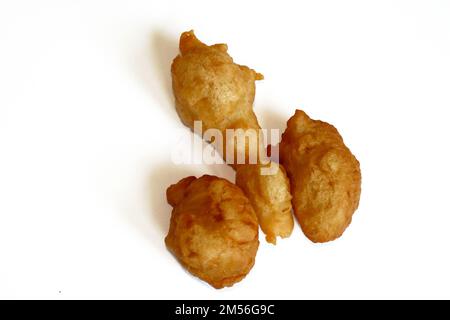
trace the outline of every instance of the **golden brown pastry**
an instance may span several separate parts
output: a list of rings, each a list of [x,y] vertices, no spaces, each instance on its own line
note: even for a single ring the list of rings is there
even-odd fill
[[[258,234],[258,222],[252,206],[240,188],[226,180],[212,176],[205,175],[199,178],[188,177],[181,180],[167,189],[167,200],[173,207],[169,231],[165,241],[168,248],[188,271],[216,288],[231,286],[245,277],[254,265],[256,253],[259,245]]]
[[[287,130],[283,133],[280,145],[280,161],[285,167],[291,183],[294,212],[306,236],[313,242],[327,242],[340,237],[350,223],[354,212],[358,206],[361,188],[361,176],[359,162],[345,145],[342,138],[336,129],[330,124],[309,118],[304,111],[297,110],[287,123]]]
[[[238,167],[236,175],[236,183],[242,189],[249,199],[258,215],[258,220],[263,231],[266,235],[266,241],[275,244],[277,235],[283,238],[289,237],[292,232],[293,226],[293,219],[291,211],[292,207],[291,202],[290,185],[283,167],[279,166],[279,174],[269,175],[260,175],[261,165],[248,165]]]
[[[246,164],[228,163],[236,169],[236,182],[244,191],[254,207],[261,227],[266,236],[267,241],[275,243],[277,236],[287,237],[291,234],[293,227],[293,220],[290,201],[289,182],[283,170],[278,170],[279,165],[275,163],[266,164],[260,156],[260,150],[264,148],[258,134],[256,140],[256,154],[255,162],[249,162],[251,151],[248,143],[240,147],[234,143],[234,150],[227,150],[227,146],[231,139],[226,140],[226,129],[248,129],[259,130],[260,127],[252,108],[255,95],[255,80],[263,79],[262,75],[247,67],[235,64],[227,52],[227,44],[219,44],[208,46],[198,40],[192,31],[181,34],[180,42],[180,54],[174,59],[171,70],[173,90],[175,97],[177,111],[183,123],[194,130],[194,121],[202,121],[203,130],[217,129],[223,134],[224,160],[228,151],[234,152],[234,160],[240,155],[246,160]],[[273,175],[261,175],[261,169],[268,166],[274,167]]]

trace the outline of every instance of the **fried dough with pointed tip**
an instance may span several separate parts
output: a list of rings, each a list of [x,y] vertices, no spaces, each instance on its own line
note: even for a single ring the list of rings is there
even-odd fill
[[[265,233],[267,242],[275,244],[277,235],[283,238],[289,237],[292,231],[293,225],[293,217],[291,211],[292,207],[291,202],[290,186],[283,168],[281,165],[278,169],[282,174],[266,175],[260,175],[261,165],[250,165],[238,167],[236,174],[236,183],[242,189],[249,199],[258,215],[258,219],[262,230]]]
[[[168,248],[188,271],[216,288],[222,288],[240,281],[246,276],[253,266],[259,244],[257,218],[249,201],[240,188],[228,181],[217,177],[205,175],[199,178],[188,177],[181,180],[167,189],[167,200],[173,207],[169,231],[165,241]]]
[[[173,92],[174,92],[177,112],[183,123],[194,130],[194,121],[202,121],[204,130],[217,129],[221,132],[224,139],[222,144],[225,148],[223,156],[226,161],[226,147],[230,141],[226,141],[226,129],[260,129],[257,119],[252,107],[255,95],[255,81],[262,79],[262,75],[247,67],[236,64],[227,52],[227,45],[219,44],[208,46],[197,39],[192,31],[182,33],[180,40],[180,53],[174,60],[171,68]],[[289,184],[287,177],[279,164],[273,162],[269,164],[274,168],[273,175],[261,175],[260,168],[265,164],[260,157],[260,150],[264,149],[258,134],[257,139],[257,158],[255,164],[249,164],[249,146],[245,143],[243,147],[235,144],[232,151],[236,159],[240,153],[246,160],[245,164],[230,163],[232,167],[237,170],[236,176],[237,183],[244,191],[254,207],[260,224],[269,242],[276,243],[276,236],[287,237],[291,234],[294,225],[291,210]]]
[[[329,124],[321,121],[311,119],[305,112],[297,110],[287,123],[287,130],[283,133],[280,145],[280,161],[284,166],[290,179],[293,198],[294,213],[299,222],[304,233],[312,242],[324,242],[331,241],[341,236],[351,221],[353,213],[358,207],[361,189],[361,175],[359,162],[346,146],[336,128]]]

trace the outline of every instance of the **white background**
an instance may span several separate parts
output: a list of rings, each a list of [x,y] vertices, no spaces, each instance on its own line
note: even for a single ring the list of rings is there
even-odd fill
[[[0,298],[193,298],[233,299],[248,298],[450,298],[449,112],[450,104],[450,2],[446,1],[174,1],[2,1],[0,5]],[[352,224],[341,239],[327,244],[314,244],[305,238],[297,225],[291,237],[272,246],[262,239],[255,266],[246,279],[231,288],[216,290],[186,273],[165,248],[163,240],[167,231],[171,208],[165,201],[165,188],[186,175],[216,174],[234,181],[234,172],[224,165],[173,165],[170,155],[181,134],[191,137],[174,110],[169,71],[181,31],[192,29],[207,43],[226,42],[236,62],[250,66],[265,75],[265,80],[258,82],[255,109],[263,128],[282,128],[297,107],[305,110],[311,117],[334,123],[361,164],[363,179],[362,198]]]

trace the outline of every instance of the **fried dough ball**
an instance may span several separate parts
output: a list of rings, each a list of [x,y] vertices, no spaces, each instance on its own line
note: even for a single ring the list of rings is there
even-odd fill
[[[191,30],[182,34],[180,38],[180,54],[174,60],[171,67],[173,91],[175,96],[177,113],[185,125],[194,130],[194,121],[202,121],[203,130],[217,129],[222,133],[224,150],[219,150],[226,161],[227,146],[233,138],[226,140],[226,129],[248,129],[259,130],[260,127],[252,108],[255,95],[255,80],[260,80],[264,76],[247,67],[235,64],[228,53],[226,44],[219,44],[208,46],[197,39]],[[230,164],[237,172],[236,182],[244,191],[254,207],[263,232],[267,235],[266,240],[272,243],[276,243],[276,236],[287,237],[291,234],[294,225],[291,210],[289,186],[289,182],[283,170],[278,170],[280,166],[276,163],[269,163],[274,169],[272,175],[262,175],[259,169],[265,165],[260,156],[260,151],[263,147],[261,138],[257,135],[256,161],[250,165],[250,154],[248,142],[243,146],[235,143],[233,148],[234,159],[238,159],[239,153],[245,160],[245,164],[239,164],[235,162]]]
[[[359,162],[345,145],[342,138],[335,127],[327,123],[309,118],[305,112],[297,110],[287,123],[287,130],[283,133],[280,145],[280,159],[287,171],[292,187],[294,213],[299,222],[304,233],[312,242],[325,242],[333,240],[341,236],[351,221],[353,213],[358,207],[361,189],[361,176]]]
[[[199,178],[188,177],[181,180],[167,189],[167,200],[173,207],[169,231],[165,241],[168,248],[188,271],[216,288],[231,286],[245,277],[254,265],[256,255],[259,244],[257,219],[252,206],[247,198],[239,187],[224,179],[212,176],[205,175]]]

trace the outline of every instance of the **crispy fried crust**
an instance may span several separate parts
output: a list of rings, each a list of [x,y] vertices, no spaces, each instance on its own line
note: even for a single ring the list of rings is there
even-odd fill
[[[177,205],[184,199],[186,190],[191,183],[197,179],[195,176],[190,176],[180,180],[178,183],[172,185],[167,189],[166,194],[167,200],[169,204],[173,207]]]
[[[358,206],[361,188],[361,176],[359,162],[345,145],[341,136],[333,126],[327,123],[309,118],[303,111],[297,110],[294,116],[290,118],[280,144],[280,159],[286,170],[291,183],[294,211],[304,233],[312,242],[327,242],[340,237],[350,223],[354,212]]]
[[[197,179],[190,177],[184,179],[168,188],[167,193],[168,202],[174,205],[168,234],[165,240],[167,247],[178,259],[183,266],[194,275],[207,282],[215,288],[230,286],[244,278],[253,267],[259,243],[257,218],[249,201],[240,188],[226,180],[212,176],[205,175]]]
[[[180,40],[180,54],[173,61],[171,70],[173,91],[175,96],[177,112],[183,123],[192,129],[196,120],[202,121],[203,130],[218,129],[226,139],[226,129],[260,129],[256,116],[253,111],[252,107],[255,95],[255,81],[262,79],[262,75],[247,67],[235,64],[227,52],[227,45],[219,44],[208,46],[199,41],[192,31],[182,33]],[[268,242],[276,243],[276,236],[286,237],[291,234],[293,227],[293,221],[291,210],[289,187],[289,182],[283,170],[277,170],[273,177],[260,174],[259,169],[261,163],[258,152],[257,164],[232,165],[237,171],[236,182],[246,193],[254,207],[263,231],[266,233]],[[247,144],[242,151],[235,144],[234,155],[241,154],[248,160],[249,149]],[[263,148],[258,136],[257,141],[258,148]],[[228,141],[223,141],[222,145],[226,148]]]

